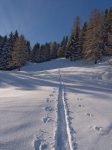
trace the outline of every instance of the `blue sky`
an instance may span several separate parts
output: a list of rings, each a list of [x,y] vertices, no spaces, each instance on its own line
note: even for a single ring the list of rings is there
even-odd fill
[[[74,20],[76,16],[80,16],[82,21],[87,20],[92,9],[97,8],[101,10],[103,10],[112,6],[112,0],[0,0],[0,34],[3,35],[8,34],[12,31],[14,31],[17,29],[20,33],[24,34],[27,39],[30,40],[32,45],[38,41],[38,42],[43,43],[56,40],[57,41],[61,41],[62,37],[69,34],[71,30],[73,23]]]

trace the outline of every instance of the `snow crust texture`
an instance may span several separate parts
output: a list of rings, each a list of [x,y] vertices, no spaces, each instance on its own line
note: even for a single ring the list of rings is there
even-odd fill
[[[82,61],[71,62],[67,60],[63,59],[58,59],[39,64],[33,64],[29,63],[19,72],[15,70],[8,72],[0,71],[0,150],[112,150],[112,66],[105,62],[95,65],[89,65]]]

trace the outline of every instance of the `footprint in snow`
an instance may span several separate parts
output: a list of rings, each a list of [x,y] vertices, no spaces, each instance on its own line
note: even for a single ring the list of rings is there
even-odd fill
[[[45,107],[46,112],[47,111],[51,111],[50,112],[54,110],[50,107],[52,106],[49,106]]]
[[[46,134],[49,134],[45,131],[41,130],[37,133],[39,134],[37,135],[35,140],[34,141],[34,150],[47,150],[49,146],[48,142],[46,142],[45,137]]]
[[[103,127],[99,126],[90,126],[89,128],[94,130],[100,133],[102,131]]]
[[[86,107],[84,105],[80,105],[79,103],[78,107]]]
[[[82,98],[77,98],[78,101],[82,101]]]
[[[51,101],[48,97],[46,100],[47,103],[51,103],[52,101],[52,99]]]
[[[41,144],[41,149],[39,150],[44,150],[48,148],[48,145],[47,144],[43,144],[42,146]]]
[[[56,93],[56,91],[53,91],[53,93]]]
[[[93,117],[94,115],[90,113],[85,114],[90,117]]]
[[[46,101],[49,102],[50,102],[49,98],[47,98]]]
[[[48,95],[51,97],[53,97],[53,94]]]
[[[104,136],[109,134],[112,130],[112,124],[108,125],[110,126],[104,127],[106,128],[96,126],[95,128],[98,132],[99,130],[100,135]]]
[[[97,131],[101,131],[102,129],[102,127],[95,126],[95,130]]]
[[[35,150],[44,150],[48,148],[48,145],[46,143],[42,143],[42,140],[41,139],[37,139],[36,141],[35,139],[34,146]]]
[[[42,140],[38,139],[34,141],[34,148],[35,150],[39,150],[41,146],[41,141]]]
[[[45,117],[44,119],[43,117],[43,122],[46,123],[48,123],[52,121],[53,120],[49,117]]]

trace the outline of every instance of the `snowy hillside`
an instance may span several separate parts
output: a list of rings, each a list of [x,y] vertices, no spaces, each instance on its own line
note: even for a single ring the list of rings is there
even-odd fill
[[[20,71],[14,71],[6,72],[0,71],[0,150],[112,150],[112,66],[104,62],[97,65],[89,65],[81,61],[73,62],[63,59],[59,59],[39,64],[28,64]]]

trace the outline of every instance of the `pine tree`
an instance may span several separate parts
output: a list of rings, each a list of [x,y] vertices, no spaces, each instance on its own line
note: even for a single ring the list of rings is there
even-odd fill
[[[80,38],[81,34],[80,23],[80,19],[78,16],[75,21],[71,35],[68,41],[66,55],[66,57],[71,59],[72,60],[76,60],[81,58],[81,52],[82,54],[81,45],[81,36]]]
[[[33,48],[31,54],[31,61],[34,62],[40,62],[40,44],[38,43],[36,43]]]
[[[50,43],[50,55],[52,59],[57,58],[58,48],[59,50],[59,44],[56,42],[52,42],[54,43]]]
[[[3,69],[3,57],[2,59],[3,52],[3,48],[2,50],[3,46],[3,43],[4,39],[1,35],[0,37],[0,69]]]
[[[15,40],[17,40],[15,39],[19,37],[18,31],[16,30],[14,36]]]
[[[50,43],[46,43],[44,47],[44,56],[45,56],[44,60],[47,61],[51,59],[50,52]]]
[[[26,41],[26,49],[27,57],[27,61],[30,61],[31,57],[31,49],[30,42],[28,41]]]
[[[4,37],[0,36],[0,69],[5,69],[3,68],[7,65],[6,64],[4,57],[8,54],[3,51],[3,48],[7,39],[7,37]]]
[[[112,55],[112,8],[108,9],[106,9],[105,12],[104,18],[104,22],[102,30],[103,31],[102,35],[103,41],[103,55]]]
[[[67,35],[65,38],[64,36],[61,42],[58,50],[58,55],[57,53],[58,57],[65,57],[66,53],[66,48],[68,40],[68,39]]]
[[[81,44],[82,54],[82,58],[84,58],[84,47],[85,39],[87,28],[87,23],[86,21],[83,25],[81,32]]]
[[[10,43],[6,35],[3,39],[3,37],[1,38],[0,39],[0,69],[5,70],[9,69],[10,55]]]
[[[45,49],[45,45],[44,44],[40,46],[40,54],[39,59],[40,57],[40,62],[44,62],[46,58],[45,57],[45,51],[44,53]]]
[[[10,51],[9,58],[9,63],[8,68],[10,69],[14,69],[15,67],[13,63],[13,58],[12,57],[14,49],[14,45],[16,41],[16,40],[19,36],[18,32],[16,29],[15,33],[13,33],[11,32],[9,36],[9,47]]]
[[[0,69],[7,70],[11,70],[17,67],[19,68],[21,65],[26,64],[24,63],[30,59],[29,54],[30,56],[30,44],[29,42],[25,40],[24,36],[19,36],[18,31],[17,31],[14,33],[11,32],[11,33],[7,39],[7,36],[4,37],[0,36]],[[19,59],[21,57],[22,59],[21,64],[19,60]],[[22,55],[24,55],[24,59],[23,60]]]
[[[20,69],[20,67],[26,63],[27,59],[26,46],[26,42],[23,36],[21,36],[17,38],[14,44],[12,56],[12,62],[14,66],[18,68],[19,71]]]
[[[90,60],[88,61],[92,61],[96,64],[98,61],[99,59],[100,61],[102,54],[102,50],[101,46],[102,42],[101,37],[101,32],[102,18],[100,13],[96,10],[94,10],[91,15],[90,21],[89,19],[87,26],[87,29],[85,33],[85,39],[83,47],[84,51],[83,51],[85,59]]]
[[[25,46],[24,49],[25,53],[25,57],[26,61],[29,61],[30,57],[30,53],[31,49],[30,42],[25,39],[24,35],[21,35],[20,39],[21,38],[22,38]]]

